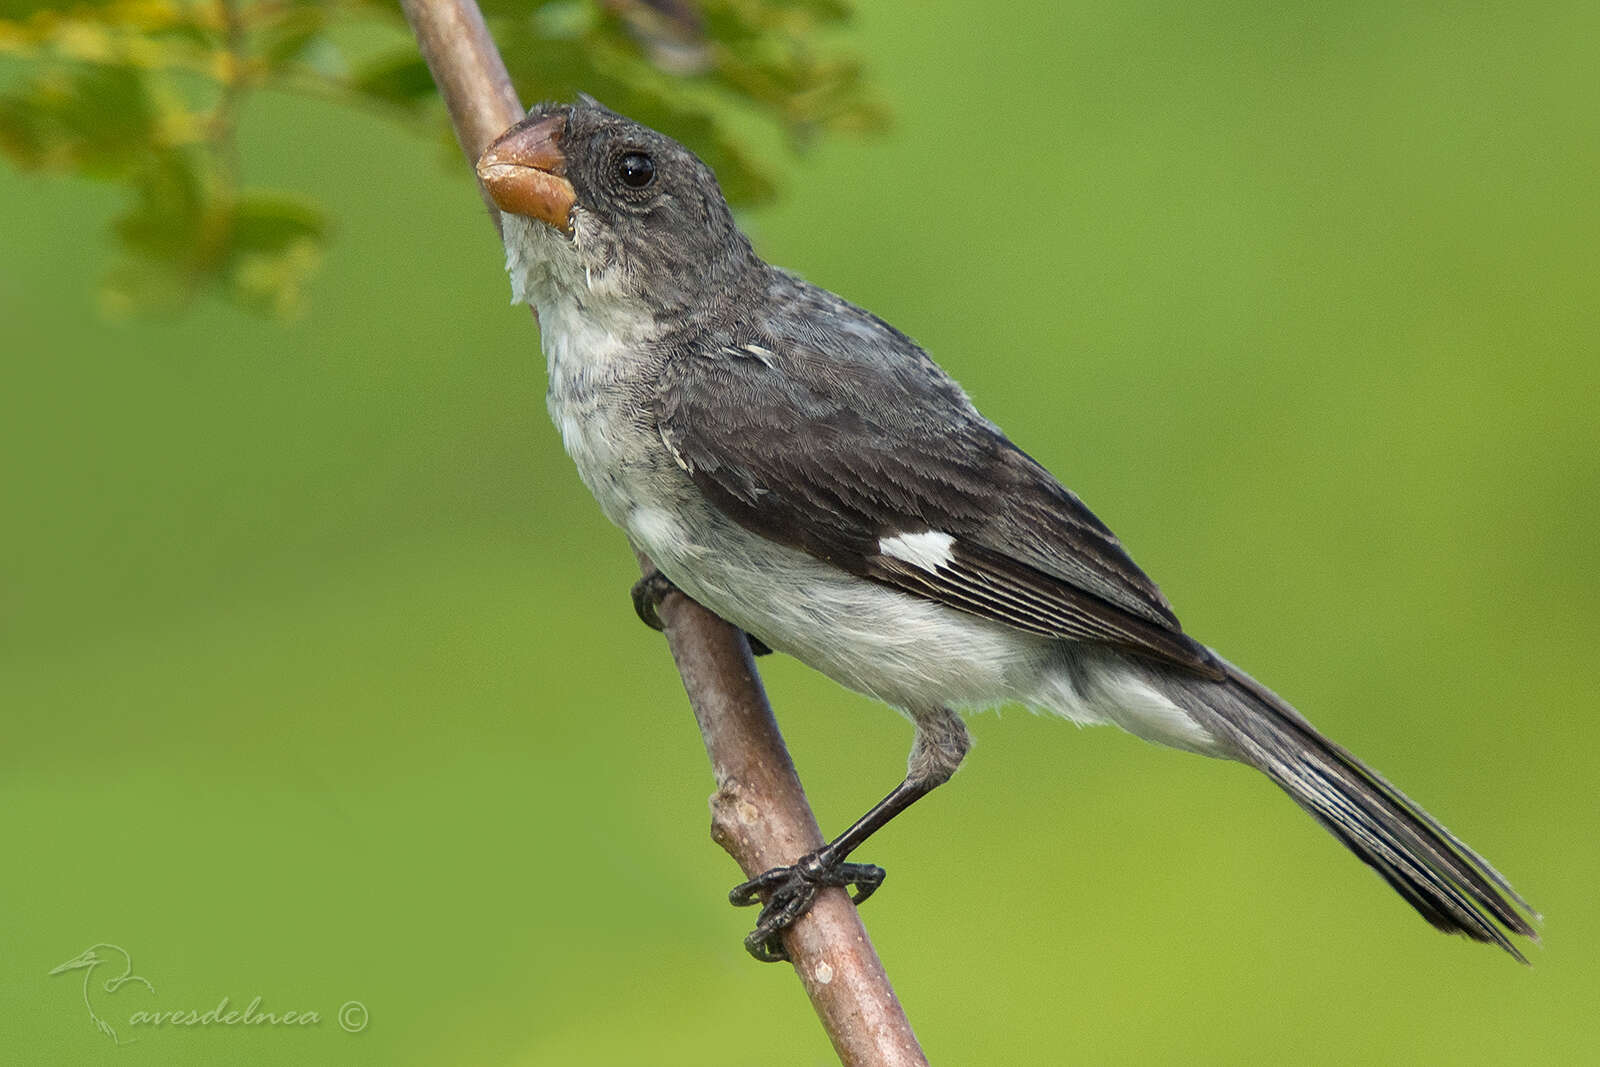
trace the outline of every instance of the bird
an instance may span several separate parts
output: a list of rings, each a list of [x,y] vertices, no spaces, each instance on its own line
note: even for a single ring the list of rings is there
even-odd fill
[[[1112,724],[1149,741],[1259,769],[1438,929],[1497,946],[1526,963],[1514,935],[1537,941],[1537,914],[1492,866],[1387,780],[1320,732],[1291,705],[1185,631],[1169,602],[1088,507],[977,410],[963,389],[909,337],[875,315],[763,259],[739,227],[710,168],[678,142],[581,95],[575,102],[539,104],[479,155],[476,173],[500,214],[513,301],[534,307],[548,374],[547,406],[567,452],[604,513],[657,568],[632,589],[639,617],[659,628],[654,606],[676,589],[749,635],[754,651],[779,651],[905,714],[916,728],[903,781],[856,822],[815,852],[735,886],[730,901],[763,908],[744,945],[760,961],[786,960],[780,934],[806,911],[822,886],[846,886],[859,903],[880,886],[883,868],[848,859],[868,837],[955,773],[971,746],[963,712],[1014,703],[1086,724]]]
[[[91,980],[97,967],[110,962],[112,956],[121,956],[124,965],[120,974],[104,981],[103,986],[106,993],[115,993],[127,982],[137,982],[154,994],[154,988],[147,979],[134,973],[130,954],[120,946],[108,943],[97,943],[75,957],[56,966],[48,974],[54,976],[77,970],[83,970],[82,997],[92,1025],[118,1045],[134,1043],[135,1038],[125,1042],[120,1040],[114,1028],[105,1019],[95,1012],[90,995]],[[100,950],[107,950],[103,956]]]

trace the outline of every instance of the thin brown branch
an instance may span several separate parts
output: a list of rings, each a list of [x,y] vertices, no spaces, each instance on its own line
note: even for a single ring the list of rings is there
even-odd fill
[[[712,799],[713,836],[750,877],[774,866],[790,863],[824,843],[780,734],[742,634],[686,597],[668,595],[660,609],[668,642],[689,697],[713,768],[717,789]],[[926,1065],[926,1060],[855,908],[841,888],[822,891],[812,909],[785,934],[783,943],[841,1061],[848,1065]],[[523,117],[522,107],[474,0],[402,0],[402,6],[449,111],[460,144],[471,165],[494,138]],[[640,555],[641,568],[649,574],[651,562]]]
[[[496,137],[525,116],[525,112],[475,0],[402,0],[402,7],[446,106],[458,141],[470,167]],[[486,192],[479,190],[498,228],[498,212]]]
[[[713,838],[738,861],[747,876],[794,861],[824,842],[780,733],[743,635],[681,593],[668,595],[659,612],[713,766],[718,789],[711,799]],[[821,892],[811,910],[783,936],[794,967],[844,1064],[923,1065],[927,1062],[853,904],[841,888]]]

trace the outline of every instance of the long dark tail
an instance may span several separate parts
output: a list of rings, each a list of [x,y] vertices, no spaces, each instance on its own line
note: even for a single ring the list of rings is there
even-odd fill
[[[1231,677],[1218,683],[1164,676],[1163,687],[1206,728],[1238,751],[1240,757],[1265,773],[1364,862],[1373,868],[1435,928],[1499,946],[1523,963],[1527,961],[1507,933],[1539,939],[1529,920],[1539,916],[1496,870],[1415,803],[1346,750],[1326,739],[1292,707],[1241,671],[1227,664]]]

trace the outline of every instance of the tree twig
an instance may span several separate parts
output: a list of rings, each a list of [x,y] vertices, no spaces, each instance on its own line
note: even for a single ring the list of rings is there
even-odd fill
[[[795,860],[824,842],[785,747],[744,638],[739,632],[683,595],[670,594],[661,604],[659,613],[713,767],[717,790],[712,799],[712,835],[749,876]],[[786,932],[783,939],[794,967],[842,1062],[849,1065],[925,1066],[925,1058],[876,953],[844,889],[821,891],[811,911]],[[524,112],[474,0],[402,0],[403,10],[447,106],[462,149],[471,165],[495,137],[523,117]],[[642,554],[639,564],[647,575],[654,569]]]

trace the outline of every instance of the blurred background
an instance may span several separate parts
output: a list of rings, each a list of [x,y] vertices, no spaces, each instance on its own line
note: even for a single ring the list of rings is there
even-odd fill
[[[1145,5],[897,3],[865,4],[849,31],[895,119],[882,137],[825,137],[803,156],[752,131],[782,194],[743,217],[762,253],[869,308],[921,340],[1010,434],[1085,498],[1166,592],[1190,630],[1278,690],[1483,852],[1549,917],[1530,970],[1487,948],[1441,937],[1256,773],[1014,710],[977,716],[968,766],[867,850],[891,875],[864,916],[931,1059],[940,1063],[1583,1062],[1600,1058],[1595,650],[1600,479],[1600,109],[1595,5]],[[632,616],[632,556],[586,496],[543,413],[544,371],[529,313],[509,306],[500,253],[464,166],[379,118],[266,92],[239,117],[241,166],[261,184],[319,197],[335,227],[298,319],[274,323],[210,298],[173,317],[116,321],[97,312],[117,189],[0,169],[0,492],[0,697],[5,719],[0,816],[0,1034],[17,1063],[828,1063],[832,1053],[789,969],[753,964],[739,944],[753,916],[723,902],[740,872],[707,837],[710,773],[665,645]],[[898,780],[911,732],[894,714],[776,656],[761,666],[823,830],[835,833]],[[81,970],[48,973],[101,941],[126,948],[140,977],[88,1005],[135,1043],[117,1049],[86,1014]],[[236,1009],[319,1011],[314,1027],[127,1027],[133,1011],[210,1010],[225,995]],[[334,1016],[354,1000],[367,1025],[346,1034]]]

